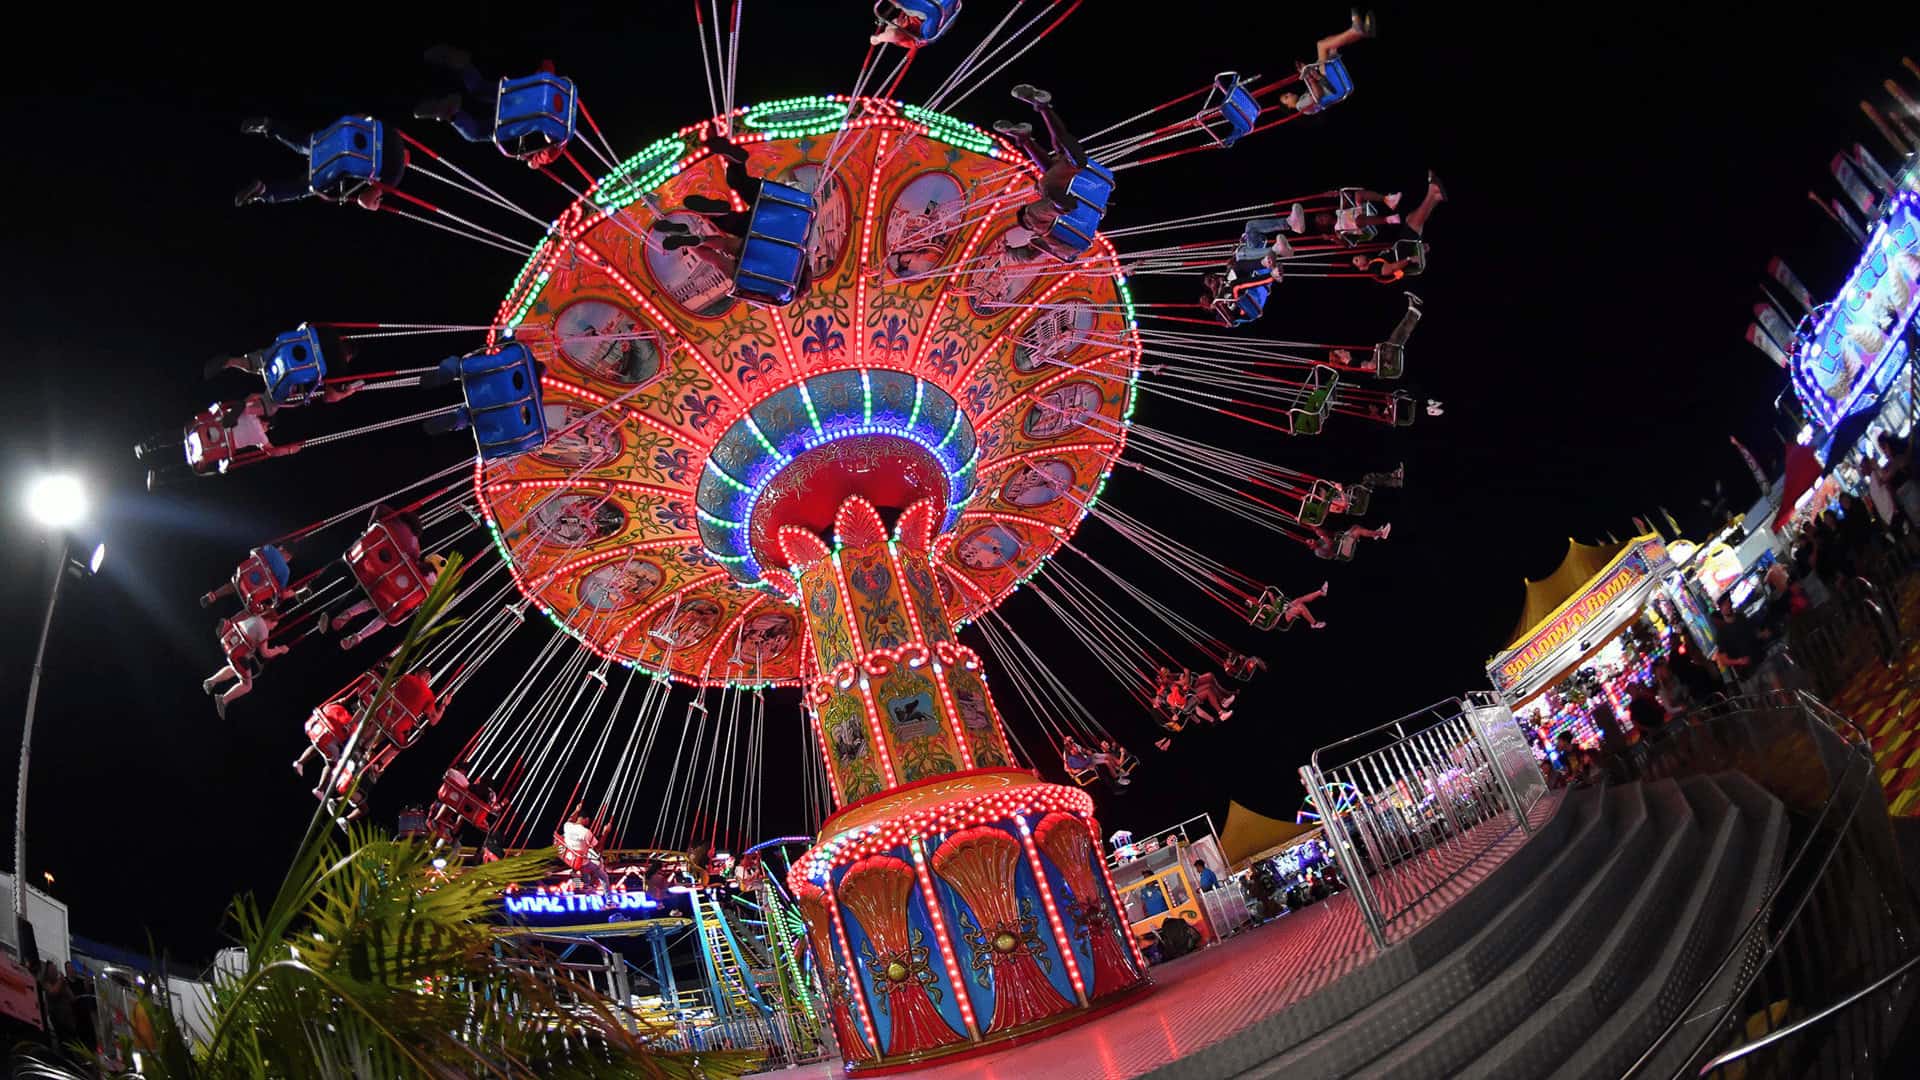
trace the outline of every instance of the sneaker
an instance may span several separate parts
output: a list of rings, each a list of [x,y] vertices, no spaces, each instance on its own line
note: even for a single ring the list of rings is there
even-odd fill
[[[701,243],[702,238],[690,233],[675,233],[664,236],[661,242],[662,249],[669,252],[697,246]]]
[[[650,227],[654,232],[667,235],[693,235],[693,229],[688,223],[662,218],[653,222]]]
[[[1402,218],[1400,214],[1395,213],[1386,216],[1385,221],[1390,224],[1402,224]]]
[[[732,212],[733,207],[727,200],[698,194],[691,194],[684,197],[683,204],[688,210],[704,215],[714,215]]]
[[[1289,211],[1288,219],[1289,230],[1296,234],[1303,234],[1306,226],[1306,213],[1302,204],[1296,202]]]
[[[267,189],[264,181],[256,180],[234,195],[234,207],[244,207],[260,201],[265,194]]]
[[[1029,123],[1000,120],[994,122],[993,127],[995,131],[1003,135],[1032,137],[1034,130],[1033,125]]]
[[[417,119],[427,119],[446,122],[450,122],[459,110],[463,100],[457,93],[427,100],[414,107],[413,116]]]
[[[457,71],[473,67],[472,55],[467,51],[451,45],[442,43],[430,47],[423,53],[423,58],[427,64]]]
[[[1323,583],[1319,591],[1324,595],[1330,592],[1330,582],[1323,581]]]
[[[1394,192],[1386,195],[1383,200],[1388,209],[1396,211],[1403,197],[1403,193],[1399,192]]]
[[[1285,236],[1276,234],[1271,246],[1272,256],[1281,259],[1292,258],[1295,254],[1295,250]]]
[[[1050,105],[1053,98],[1049,92],[1029,84],[1018,84],[1011,91],[1011,96],[1015,99],[1036,107]]]
[[[1324,629],[1327,624],[1325,621],[1317,621],[1309,624],[1311,629],[1317,630]]]
[[[1408,301],[1411,308],[1420,308],[1424,303],[1423,299],[1414,294],[1409,291],[1403,294]]]
[[[241,125],[241,132],[246,134],[259,135],[266,135],[271,127],[269,118],[263,117],[251,117],[244,120]]]
[[[1171,741],[1170,738],[1163,737],[1154,741],[1154,746],[1161,751],[1166,751],[1170,750]]]
[[[1380,527],[1379,534],[1379,539],[1384,541],[1390,538],[1391,530],[1392,526],[1390,522]]]
[[[220,696],[216,696],[214,700],[216,712],[220,719],[224,721],[226,717],[227,708],[229,703],[225,697]]]
[[[1216,722],[1224,722],[1230,719],[1233,714],[1232,709],[1224,709],[1219,712]]]
[[[1352,24],[1353,28],[1368,38],[1377,37],[1377,22],[1374,11],[1369,10],[1364,12],[1356,8],[1351,10]]]
[[[1447,201],[1448,195],[1444,186],[1434,171],[1430,169],[1427,175],[1427,182],[1430,189],[1436,193],[1440,201]]]
[[[748,151],[727,137],[716,133],[708,136],[703,144],[709,151],[744,165],[748,160]]]

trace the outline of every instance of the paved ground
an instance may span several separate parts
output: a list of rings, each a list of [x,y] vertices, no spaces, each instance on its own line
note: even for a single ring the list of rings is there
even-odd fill
[[[1899,816],[1920,815],[1920,638],[1909,644],[1891,668],[1872,664],[1833,698],[1832,706],[1866,730],[1880,768],[1880,777],[1892,814]],[[1908,589],[1900,622],[1905,627],[1920,626],[1920,589]]]
[[[1209,1045],[1229,1039],[1370,961],[1375,953],[1350,894],[1341,894],[1233,937],[1193,955],[1153,968],[1156,989],[1138,1000],[1060,1035],[997,1053],[929,1067],[910,1075],[931,1080],[1113,1080],[1144,1075]],[[1519,846],[1522,837],[1516,830],[1439,889],[1408,917],[1415,927],[1472,887]],[[771,1075],[809,1080],[841,1075],[838,1061]],[[1456,868],[1447,865],[1408,866],[1410,872],[1440,879]],[[1559,803],[1555,793],[1534,810],[1534,820],[1543,820]]]

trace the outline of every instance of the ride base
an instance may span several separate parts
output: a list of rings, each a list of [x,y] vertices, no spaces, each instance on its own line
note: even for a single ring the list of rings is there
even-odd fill
[[[1043,782],[1024,770],[994,767],[944,775],[858,801],[827,820],[819,842],[795,867],[792,880],[826,990],[829,1014],[849,1069],[856,1076],[899,1071],[928,1061],[1004,1048],[1074,1026],[1148,988],[1144,963],[1133,948],[1102,860],[1088,795],[1077,788]]]

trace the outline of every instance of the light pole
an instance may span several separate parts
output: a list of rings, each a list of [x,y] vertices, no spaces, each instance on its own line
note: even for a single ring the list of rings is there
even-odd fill
[[[25,913],[26,873],[25,858],[26,810],[31,742],[46,648],[63,578],[71,571],[78,576],[97,572],[105,553],[104,543],[95,547],[86,565],[72,558],[70,529],[84,520],[89,506],[85,487],[78,478],[69,474],[51,474],[37,478],[27,488],[26,507],[30,516],[41,526],[58,533],[60,549],[30,679],[22,737],[16,796],[13,902],[18,950],[23,962],[38,952],[32,945],[32,930]]]

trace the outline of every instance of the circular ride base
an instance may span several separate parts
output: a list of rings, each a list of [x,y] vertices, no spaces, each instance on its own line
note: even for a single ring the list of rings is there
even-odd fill
[[[1102,861],[1089,796],[1076,788],[1042,782],[1021,769],[978,769],[896,788],[849,806],[827,821],[818,844],[797,864],[791,879],[826,986],[830,1015],[850,1071],[857,1075],[890,1072],[935,1059],[999,1049],[1080,1023],[1149,985]]]

